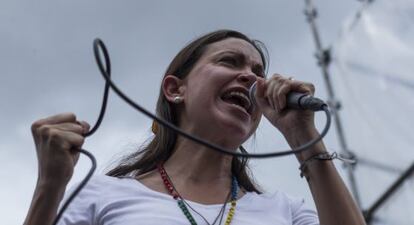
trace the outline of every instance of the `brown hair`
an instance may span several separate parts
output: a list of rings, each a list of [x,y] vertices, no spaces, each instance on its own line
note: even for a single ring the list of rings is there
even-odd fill
[[[126,156],[120,163],[120,164],[108,172],[107,175],[116,177],[119,176],[132,175],[137,176],[146,173],[155,169],[158,164],[167,160],[172,154],[176,142],[177,134],[169,129],[162,126],[158,126],[155,136],[143,147],[138,151]],[[179,52],[171,62],[164,75],[174,75],[183,80],[189,73],[196,63],[204,53],[208,45],[228,38],[238,38],[247,41],[255,47],[261,56],[264,68],[267,68],[267,52],[262,42],[248,38],[247,36],[239,32],[231,30],[218,30],[204,35],[191,42]],[[248,160],[244,158],[233,157],[232,164],[232,173],[237,179],[242,188],[249,192],[253,191],[259,193],[258,187],[250,176],[250,171],[247,166]],[[161,118],[176,125],[178,117],[176,112],[172,105],[166,100],[161,87],[156,107],[156,114]],[[242,146],[240,148],[241,152],[247,152]]]

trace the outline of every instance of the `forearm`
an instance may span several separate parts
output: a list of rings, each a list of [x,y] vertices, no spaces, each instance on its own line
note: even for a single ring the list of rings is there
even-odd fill
[[[334,224],[339,225],[356,225],[365,224],[363,217],[359,209],[337,171],[331,160],[319,160],[308,164],[305,173],[312,194],[316,205],[320,221],[321,224],[326,225]],[[289,143],[293,148],[305,143],[312,139],[316,138],[318,134],[315,130],[306,134],[301,133],[291,138],[287,138]],[[322,142],[320,142],[309,149],[309,150],[297,155],[297,157],[300,163],[312,156],[316,154],[326,152],[326,149]]]
[[[51,225],[56,216],[59,204],[63,197],[65,187],[56,188],[59,186],[48,183],[38,182],[35,190],[28,214],[25,220],[24,225]]]

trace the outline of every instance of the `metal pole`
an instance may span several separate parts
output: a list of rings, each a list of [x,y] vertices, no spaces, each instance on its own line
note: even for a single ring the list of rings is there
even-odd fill
[[[405,171],[401,175],[379,198],[369,209],[364,211],[364,216],[367,223],[370,223],[373,217],[373,214],[378,210],[380,206],[384,204],[391,196],[393,194],[401,187],[402,183],[410,177],[414,172],[414,163]]]
[[[307,20],[310,26],[316,46],[316,56],[318,60],[318,63],[321,68],[327,91],[328,91],[328,103],[330,106],[331,111],[333,115],[335,126],[341,149],[341,153],[346,157],[355,159],[356,157],[354,153],[350,151],[346,143],[342,125],[339,113],[339,102],[336,100],[329,74],[328,69],[330,62],[330,54],[329,50],[324,50],[321,43],[315,20],[317,16],[317,11],[313,5],[311,0],[305,0],[306,3],[305,14],[307,16]],[[353,195],[358,206],[361,207],[361,203],[354,173],[355,165],[357,164],[353,164],[346,167],[348,175],[350,186],[351,191]]]

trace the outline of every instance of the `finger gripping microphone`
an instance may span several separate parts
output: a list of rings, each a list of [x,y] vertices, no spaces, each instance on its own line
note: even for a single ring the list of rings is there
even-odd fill
[[[287,94],[287,96],[286,103],[288,108],[306,110],[319,111],[324,110],[322,109],[328,105],[325,102],[320,99],[307,94],[296,92],[291,92]],[[255,81],[251,87],[250,86],[249,93],[249,97],[253,105],[257,105],[255,98],[256,86],[257,81],[256,83]]]

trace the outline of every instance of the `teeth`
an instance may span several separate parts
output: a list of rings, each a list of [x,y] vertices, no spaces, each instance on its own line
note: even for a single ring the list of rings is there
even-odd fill
[[[228,92],[227,96],[237,96],[241,98],[243,102],[243,106],[245,110],[248,110],[250,107],[251,103],[249,98],[244,93],[236,91],[233,91],[229,93]]]
[[[247,110],[245,108],[239,105],[233,103],[230,105],[232,105],[239,108],[243,110]]]

